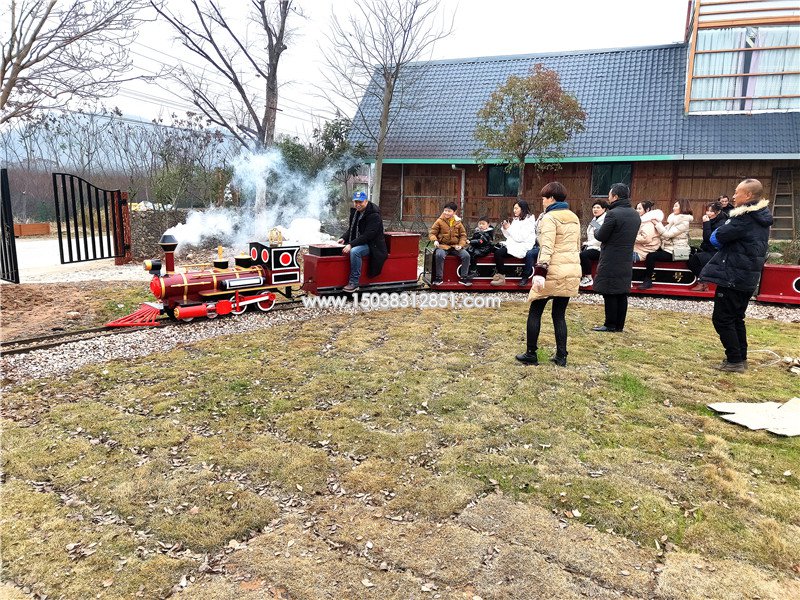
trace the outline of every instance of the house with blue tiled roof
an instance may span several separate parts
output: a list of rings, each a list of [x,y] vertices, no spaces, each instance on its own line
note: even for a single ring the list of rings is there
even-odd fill
[[[566,147],[560,170],[539,175],[531,168],[525,170],[525,196],[539,212],[538,191],[547,181],[560,180],[569,190],[571,203],[585,220],[594,197],[605,197],[611,184],[621,180],[631,185],[633,201],[654,200],[666,213],[677,198],[691,200],[698,226],[706,204],[732,192],[739,181],[749,176],[761,180],[775,212],[774,238],[791,238],[800,229],[800,13],[795,2],[769,2],[784,9],[748,14],[738,7],[728,15],[700,0],[693,3],[685,42],[671,45],[433,61],[411,65],[404,75],[414,84],[406,93],[414,98],[410,107],[397,111],[387,138],[380,195],[381,213],[396,226],[420,228],[436,219],[444,202],[457,201],[468,224],[487,214],[495,222],[509,215],[520,184],[515,170],[491,160],[481,168],[474,156],[480,145],[474,136],[477,114],[489,97],[511,75],[526,76],[536,63],[558,72],[562,87],[577,98],[586,113],[585,130],[573,137]],[[380,108],[376,97],[367,93],[359,109],[351,139],[374,151],[375,144],[359,127],[359,119],[376,123]]]

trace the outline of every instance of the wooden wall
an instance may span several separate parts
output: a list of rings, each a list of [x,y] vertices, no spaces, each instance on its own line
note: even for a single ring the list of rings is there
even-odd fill
[[[732,197],[736,186],[741,180],[750,177],[759,179],[765,187],[765,197],[773,199],[773,173],[776,168],[798,168],[800,161],[655,161],[634,163],[632,177],[632,203],[650,199],[667,215],[676,200],[686,198],[691,202],[695,217],[695,227],[699,229],[706,205],[725,193]],[[385,165],[381,195],[381,208],[385,219],[432,223],[439,216],[443,204],[450,201],[460,202],[461,172],[451,169],[450,165],[410,165],[402,166],[403,182],[402,217],[400,213],[400,185],[401,167],[397,165]],[[538,174],[531,164],[526,167],[524,196],[537,214],[542,210],[539,191],[548,182],[558,180],[567,187],[571,207],[585,223],[590,219],[592,202],[596,199],[591,196],[592,163],[566,163],[560,171]],[[462,215],[468,227],[472,227],[480,216],[487,215],[494,224],[509,216],[516,198],[487,196],[487,170],[473,165],[465,165],[465,207]]]

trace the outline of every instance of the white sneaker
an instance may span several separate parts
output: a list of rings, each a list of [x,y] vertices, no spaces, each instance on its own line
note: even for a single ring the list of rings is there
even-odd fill
[[[593,279],[591,275],[587,275],[582,277],[581,277],[579,285],[581,286],[579,287],[588,287],[593,285]]]

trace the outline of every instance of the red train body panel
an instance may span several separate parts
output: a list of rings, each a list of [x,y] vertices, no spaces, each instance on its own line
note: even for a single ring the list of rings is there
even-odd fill
[[[147,303],[133,314],[108,324],[112,326],[134,326],[157,325],[155,315],[166,312],[170,317],[189,319],[199,316],[214,317],[225,314],[242,314],[250,305],[264,311],[271,310],[278,293],[291,297],[291,284],[302,282],[303,291],[317,295],[341,293],[349,278],[349,256],[343,255],[339,244],[310,245],[302,271],[298,263],[299,246],[271,246],[256,242],[250,243],[250,255],[237,257],[233,267],[225,260],[216,260],[213,264],[189,265],[177,270],[174,263],[175,238],[165,235],[160,242],[165,254],[165,274],[161,276],[162,260],[145,260],[145,268],[155,275],[149,287],[160,303]],[[433,252],[429,247],[423,254],[424,267],[421,280],[418,273],[419,233],[385,232],[389,255],[379,276],[374,278],[368,276],[369,257],[365,258],[359,285],[362,290],[382,291],[415,289],[430,282]],[[442,284],[433,289],[438,291],[527,292],[531,286],[519,287],[523,264],[522,260],[509,257],[505,265],[510,272],[503,286],[492,286],[491,282],[495,269],[492,253],[477,260],[478,275],[469,287],[460,284],[457,272],[460,260],[454,256],[446,256]],[[707,299],[714,298],[714,285],[704,292],[690,290],[697,281],[683,261],[656,263],[653,286],[647,290],[638,290],[636,286],[643,279],[645,266],[643,262],[634,263],[632,294]],[[755,299],[760,302],[800,305],[800,265],[768,265],[764,267]],[[592,263],[593,276],[597,265]],[[592,291],[590,286],[581,291]]]
[[[419,247],[419,234],[400,232],[386,232],[385,237],[389,255],[379,275],[373,278],[368,276],[369,257],[364,257],[359,287],[367,289],[409,289],[418,286],[418,270],[417,266]],[[319,244],[309,246],[309,251],[304,258],[304,282],[302,289],[315,295],[338,293],[348,282],[350,270],[350,257],[341,253],[342,246],[337,244]]]
[[[768,264],[764,266],[756,300],[771,303],[779,303],[800,304],[800,265],[774,265]]]
[[[690,289],[697,281],[684,260],[672,262],[657,262],[655,266],[653,287],[646,290],[640,290],[635,286],[642,281],[645,269],[644,262],[633,263],[633,282],[631,294],[702,299],[714,299],[715,287],[712,283],[706,292],[697,292]],[[434,289],[444,291],[530,291],[530,282],[524,287],[519,286],[524,260],[508,257],[505,268],[512,273],[506,277],[506,284],[501,286],[491,286],[491,281],[495,268],[492,253],[477,260],[478,277],[472,280],[473,286],[467,287],[459,283],[457,269],[460,263],[456,256],[446,256],[442,283]],[[760,283],[755,299],[760,302],[800,305],[800,265],[778,265],[766,264],[763,269]],[[425,270],[423,281],[429,285],[432,268],[432,252],[428,249],[425,256]],[[592,262],[592,276],[596,274],[597,262]],[[592,287],[584,287],[581,291],[592,292]]]

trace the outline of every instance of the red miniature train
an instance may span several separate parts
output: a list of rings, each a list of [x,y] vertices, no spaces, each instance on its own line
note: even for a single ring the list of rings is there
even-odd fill
[[[158,259],[144,261],[144,268],[153,275],[150,285],[150,290],[159,302],[147,303],[134,313],[106,325],[110,327],[155,325],[157,317],[164,313],[174,320],[190,321],[197,317],[215,318],[227,314],[240,315],[252,306],[262,311],[269,311],[275,304],[276,292],[291,298],[292,292],[291,284],[301,283],[301,270],[298,263],[299,246],[271,246],[251,241],[249,255],[236,256],[232,268],[227,260],[220,257],[211,263],[185,265],[177,270],[175,265],[174,254],[178,242],[172,235],[163,235],[159,243],[165,255],[163,263]]]
[[[174,255],[177,242],[174,237],[166,235],[159,241],[166,258],[145,261],[145,269],[154,275],[149,288],[159,302],[146,303],[137,312],[106,325],[111,326],[155,325],[157,317],[164,313],[173,319],[190,320],[196,317],[214,318],[226,314],[242,315],[251,305],[265,312],[273,307],[278,294],[292,298],[292,284],[301,283],[303,291],[316,295],[341,294],[349,275],[349,257],[342,254],[342,246],[337,244],[313,244],[304,258],[303,274],[298,262],[299,246],[273,246],[251,241],[249,255],[237,256],[234,265],[220,258],[209,264],[188,265],[176,270]],[[389,255],[379,276],[370,279],[365,263],[359,283],[361,291],[393,291],[417,289],[431,282],[433,252],[431,247],[425,249],[422,274],[418,274],[419,233],[387,232],[385,236]],[[443,283],[435,287],[436,291],[489,291],[528,292],[530,285],[519,286],[523,264],[522,260],[511,257],[506,261],[507,275],[505,285],[493,287],[490,283],[495,270],[492,253],[476,261],[478,274],[468,289],[459,283],[457,257],[449,256],[445,259]],[[689,289],[698,281],[683,261],[656,263],[653,287],[643,292],[633,286],[630,293],[703,299],[714,297],[714,285],[703,293]],[[800,305],[800,266],[767,264],[764,268],[755,299],[760,302]],[[633,282],[639,283],[644,273],[644,263],[635,263]]]
[[[701,299],[710,299],[714,297],[715,286],[711,284],[705,293],[689,289],[698,282],[694,274],[689,270],[685,261],[657,262],[653,277],[653,287],[643,291],[634,285],[642,282],[645,270],[644,262],[634,263],[632,294],[652,295]],[[767,303],[800,305],[800,265],[784,265],[766,264],[763,269],[759,287],[755,295],[755,300]],[[522,275],[523,261],[510,256],[506,261],[506,269],[513,274],[506,277],[506,285],[493,287],[490,283],[495,270],[493,255],[491,253],[477,261],[478,276],[472,280],[472,286],[466,289],[477,291],[529,291],[530,284],[524,287],[518,285]],[[464,291],[465,287],[459,283],[457,272],[459,264],[458,258],[454,256],[447,256],[445,263],[443,283],[434,289],[445,291]],[[427,248],[425,256],[425,272],[423,276],[425,283],[430,284],[430,274],[432,270],[432,252]],[[596,272],[597,262],[592,263],[592,276]],[[593,291],[590,286],[581,289],[588,292]]]

